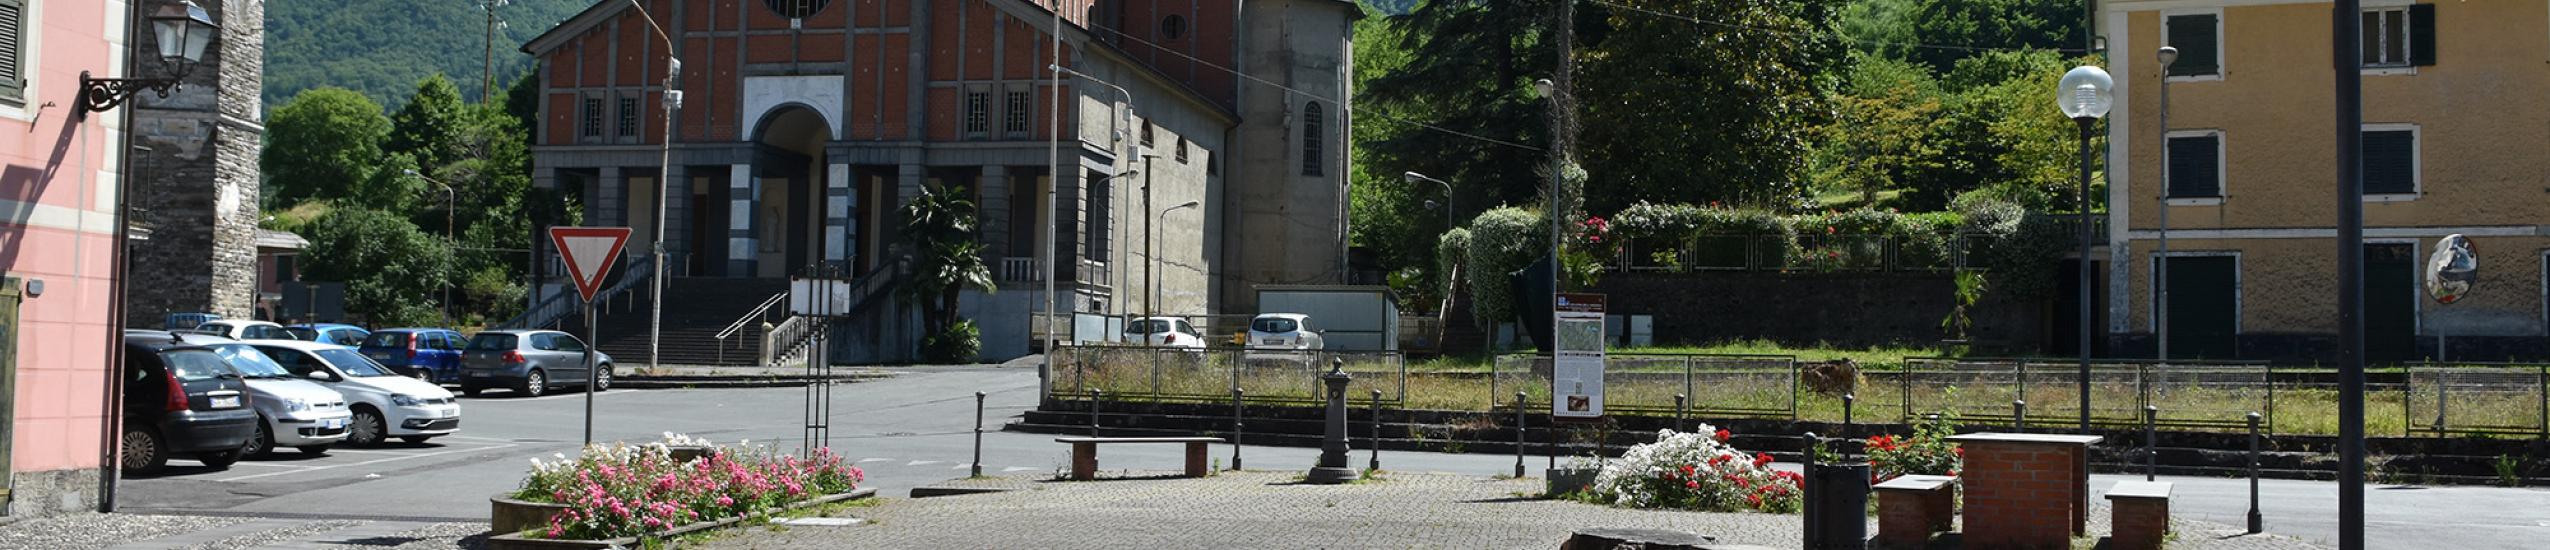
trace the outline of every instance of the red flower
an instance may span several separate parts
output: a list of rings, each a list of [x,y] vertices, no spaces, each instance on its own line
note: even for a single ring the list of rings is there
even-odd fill
[[[1832,226],[1828,225],[1827,230],[1828,235],[1837,234],[1838,230],[1836,226]]]
[[[1680,470],[1686,475],[1692,474],[1696,472],[1696,466],[1692,465],[1683,465]]]
[[[1752,494],[1747,496],[1751,505],[1756,508],[1763,506],[1763,500],[1759,494]]]
[[[1951,449],[1953,454],[1957,456],[1962,457],[1962,447],[1952,447]]]
[[[1699,483],[1695,480],[1686,482],[1686,487],[1689,489],[1696,490],[1700,488]]]
[[[1724,429],[1720,429],[1715,432],[1714,437],[1718,442],[1727,442],[1731,437],[1731,431]]]
[[[1755,465],[1757,467],[1766,465],[1773,461],[1773,456],[1766,453],[1758,453],[1755,459]]]

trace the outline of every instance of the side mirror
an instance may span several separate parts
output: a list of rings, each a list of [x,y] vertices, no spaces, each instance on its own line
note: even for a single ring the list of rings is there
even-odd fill
[[[314,380],[331,382],[336,381],[336,377],[330,372],[322,370],[313,370],[304,375],[307,378]]]

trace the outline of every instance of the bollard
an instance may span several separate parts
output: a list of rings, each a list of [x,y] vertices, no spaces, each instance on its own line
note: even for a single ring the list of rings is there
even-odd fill
[[[2262,515],[2260,511],[2259,494],[2260,464],[2259,454],[2260,450],[2260,429],[2261,414],[2251,411],[2247,416],[2249,431],[2249,450],[2248,467],[2250,490],[2250,497],[2247,518],[2248,533],[2253,534],[2261,533],[2263,529]]]
[[[1521,478],[1525,476],[1525,460],[1526,404],[1526,393],[1517,391],[1515,395],[1516,421],[1515,427],[1516,435],[1516,460],[1514,468],[1514,477]]]
[[[2154,481],[2156,477],[2156,459],[2157,455],[2156,428],[2157,406],[2147,404],[2144,411],[2146,419],[2145,425],[2146,445],[2145,451],[2146,465],[2146,481]]]
[[[1804,543],[1810,550],[1819,548],[1820,539],[1818,531],[1822,514],[1817,502],[1810,500],[1804,503],[1801,512],[1803,524]],[[1801,460],[1805,472],[1816,472],[1819,462],[1815,451],[1820,444],[1818,436],[1815,432],[1807,432],[1802,435],[1802,444]],[[1844,394],[1846,418],[1847,419],[1848,404],[1851,398],[1851,394]],[[1815,493],[1808,491],[1804,497],[1811,499]],[[1802,485],[1806,480],[1800,480]]]
[[[977,412],[974,430],[974,438],[973,459],[971,463],[971,477],[982,477],[982,437],[983,433],[982,422],[984,414],[984,408],[987,394],[979,391],[975,394],[977,398]]]
[[[1090,437],[1100,437],[1100,405],[1103,395],[1103,390],[1093,388],[1089,390],[1090,398],[1089,422],[1090,432]]]
[[[1244,392],[1243,388],[1236,387],[1232,389],[1233,399],[1233,425],[1232,458],[1231,470],[1238,471],[1243,469],[1241,451],[1244,432],[1243,410]]]
[[[1353,377],[1342,371],[1343,359],[1332,359],[1333,369],[1319,378],[1325,388],[1325,405],[1324,434],[1316,466],[1309,471],[1303,482],[1308,484],[1323,485],[1339,484],[1357,479],[1360,475],[1350,467],[1350,431],[1348,418],[1349,408],[1346,390]]]
[[[1370,391],[1372,398],[1370,452],[1369,470],[1377,471],[1381,469],[1378,455],[1381,445],[1381,434],[1382,428],[1381,405],[1382,391],[1375,389]]]
[[[2027,404],[2025,400],[2013,400],[2014,422],[2014,431],[2022,432],[2026,431],[2026,412]]]
[[[1846,393],[1842,396],[1843,402],[1844,423],[1842,437],[1851,437],[1855,431],[1853,416],[1855,404],[1855,393]]]
[[[1676,394],[1675,399],[1675,406],[1676,412],[1674,430],[1679,433],[1685,431],[1685,419],[1687,415],[1687,396],[1684,394]]]

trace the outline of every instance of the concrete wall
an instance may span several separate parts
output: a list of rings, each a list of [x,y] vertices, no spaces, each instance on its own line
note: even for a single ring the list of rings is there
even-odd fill
[[[120,155],[126,143],[122,111],[74,115],[82,71],[101,77],[126,77],[124,55],[131,5],[123,0],[33,3],[27,17],[24,102],[0,105],[0,233],[0,272],[24,290],[41,281],[43,291],[21,301],[16,327],[0,350],[13,355],[3,365],[14,368],[14,393],[0,403],[0,419],[6,419],[6,469],[11,492],[5,515],[19,516],[95,509],[102,452],[108,449],[109,382],[113,372],[109,350],[120,345],[120,335],[112,333],[116,210],[123,199],[119,185],[125,178]]]
[[[1225,211],[1224,254],[1231,264],[1222,274],[1217,311],[1254,311],[1255,284],[1337,284],[1345,281],[1344,241],[1348,162],[1352,142],[1347,107],[1351,95],[1353,5],[1327,0],[1258,0],[1243,5],[1241,70],[1253,78],[1239,88],[1241,123],[1232,172],[1232,192],[1223,199]],[[1303,112],[1315,102],[1323,113],[1320,175],[1304,176]]]

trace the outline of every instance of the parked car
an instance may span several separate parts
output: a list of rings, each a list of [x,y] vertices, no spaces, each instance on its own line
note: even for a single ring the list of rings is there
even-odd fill
[[[278,324],[264,321],[246,320],[214,320],[195,326],[193,330],[217,334],[238,340],[283,340],[296,339],[291,333]]]
[[[164,337],[129,333],[125,335],[122,450],[121,470],[138,473],[158,472],[172,456],[189,456],[212,468],[226,468],[240,459],[242,446],[252,434],[257,418],[244,380],[212,350]]]
[[[242,448],[243,457],[261,456],[283,447],[293,447],[306,454],[323,454],[330,446],[345,440],[351,413],[343,397],[334,390],[295,376],[251,345],[224,337],[191,333],[167,333],[168,337],[211,349],[244,378],[260,421]]]
[[[347,346],[359,346],[371,335],[370,331],[353,325],[334,323],[314,323],[287,326],[285,330],[293,335],[294,339]]]
[[[172,331],[190,329],[197,327],[205,323],[222,319],[219,314],[196,312],[188,312],[186,313],[170,313],[164,319],[164,328]]]
[[[1129,342],[1145,346],[1201,349],[1205,347],[1205,338],[1186,319],[1169,317],[1137,318],[1126,325],[1125,339]]]
[[[419,443],[458,431],[462,410],[451,393],[440,386],[400,375],[351,348],[321,343],[293,341],[266,341],[250,343],[292,374],[309,379],[340,393],[349,404],[351,411],[346,444],[373,445],[392,437],[411,443]]]
[[[1261,314],[1252,319],[1243,344],[1250,352],[1243,355],[1245,359],[1259,360],[1264,359],[1306,361],[1315,360],[1312,351],[1324,349],[1324,339],[1318,331],[1312,329],[1307,314],[1275,313],[1271,314]]]
[[[362,354],[399,374],[438,384],[459,382],[461,353],[466,341],[459,332],[446,329],[424,328],[392,328],[370,333],[359,347]]]
[[[588,383],[583,364],[586,344],[569,333],[546,330],[505,330],[481,332],[473,336],[464,354],[464,377],[460,383],[463,395],[476,396],[486,388],[510,388],[519,396],[540,396],[552,387],[579,386]],[[594,362],[598,372],[590,381],[594,391],[608,391],[613,375],[613,361],[607,354],[594,350]]]

